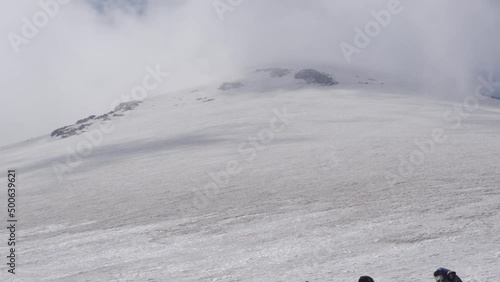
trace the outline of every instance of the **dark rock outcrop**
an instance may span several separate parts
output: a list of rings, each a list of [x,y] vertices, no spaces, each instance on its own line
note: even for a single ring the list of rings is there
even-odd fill
[[[328,86],[338,84],[338,83],[331,75],[324,73],[318,71],[313,69],[304,69],[295,74],[295,79],[301,79],[305,80],[308,84],[315,84],[324,85]]]
[[[142,101],[130,101],[128,102],[120,103],[114,110],[102,115],[98,116],[92,115],[86,118],[79,120],[74,124],[59,128],[55,130],[51,133],[51,137],[57,137],[66,138],[71,136],[78,135],[84,132],[86,128],[90,126],[99,120],[106,121],[111,120],[111,117],[116,117],[123,116],[126,111],[134,110]]]
[[[128,102],[124,102],[115,107],[114,111],[112,112],[124,111],[122,112],[133,110],[141,103],[143,102],[139,101],[130,101]]]
[[[91,125],[91,123],[89,124],[78,124],[66,126],[55,130],[51,133],[51,137],[57,137],[66,138],[75,135],[81,134],[84,130],[86,128]]]
[[[79,124],[87,122],[95,118],[96,116],[94,115],[92,115],[84,119],[82,119],[77,121],[76,124]]]

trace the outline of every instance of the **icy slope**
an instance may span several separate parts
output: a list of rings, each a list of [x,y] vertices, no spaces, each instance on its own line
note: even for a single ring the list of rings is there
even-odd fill
[[[149,99],[113,122],[114,129],[103,137],[103,142],[60,179],[52,168],[53,163],[66,164],[68,147],[73,149],[86,138],[83,134],[62,139],[48,136],[0,149],[0,169],[15,167],[19,174],[19,235],[17,280],[33,281],[356,281],[360,275],[369,274],[379,281],[433,281],[432,271],[439,266],[455,269],[464,281],[494,281],[500,277],[500,214],[499,142],[500,116],[495,108],[482,107],[463,118],[459,127],[454,120],[443,119],[443,114],[454,111],[453,104],[415,97],[391,91],[387,82],[335,73],[340,85],[317,86],[294,80],[292,74],[275,78],[260,72],[242,80],[243,86],[223,91],[218,89],[222,82]],[[439,139],[417,164],[408,166],[408,160],[420,151],[418,144]],[[4,270],[0,275],[2,282],[13,277]],[[7,232],[2,228],[1,238],[7,238]]]

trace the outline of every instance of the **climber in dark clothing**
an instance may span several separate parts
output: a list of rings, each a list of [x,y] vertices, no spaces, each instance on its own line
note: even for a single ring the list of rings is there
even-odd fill
[[[371,277],[367,276],[361,276],[358,281],[359,282],[374,282],[374,281]]]
[[[450,270],[445,268],[438,268],[434,273],[434,277],[436,281],[437,282],[462,282],[462,281],[456,274],[456,272]]]

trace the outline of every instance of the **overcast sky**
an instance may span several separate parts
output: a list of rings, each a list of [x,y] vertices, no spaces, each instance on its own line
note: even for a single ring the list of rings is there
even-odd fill
[[[73,123],[80,118],[109,111],[111,102],[141,83],[148,66],[160,65],[162,71],[169,72],[170,76],[153,94],[163,93],[194,84],[200,84],[250,65],[341,65],[347,63],[340,46],[342,42],[354,45],[355,27],[364,29],[366,24],[374,19],[371,12],[386,9],[391,0],[350,1],[336,0],[157,0],[60,1],[68,4],[58,4],[59,10],[48,16],[48,21],[28,38],[22,34],[26,26],[25,17],[30,23],[45,10],[35,1],[13,1],[3,0],[0,12],[1,32],[3,39],[0,43],[0,85],[2,110],[0,114],[0,146],[50,133],[53,129]],[[401,0],[400,13],[393,15],[389,24],[359,53],[351,56],[351,65],[395,72],[421,84],[423,90],[452,95],[469,91],[478,75],[498,66],[500,50],[498,31],[500,24],[500,9],[494,0],[465,1],[447,0]],[[13,34],[23,37],[23,43],[18,40],[13,45]],[[42,3],[52,3],[56,0],[41,0]]]

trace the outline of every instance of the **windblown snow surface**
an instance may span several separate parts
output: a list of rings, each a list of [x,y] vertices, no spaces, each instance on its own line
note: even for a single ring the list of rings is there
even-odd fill
[[[2,171],[17,168],[18,235],[16,276],[7,273],[3,262],[1,281],[356,281],[362,275],[370,275],[377,281],[433,281],[432,272],[441,266],[453,269],[466,281],[500,281],[500,114],[498,100],[481,100],[479,109],[455,111],[454,103],[415,95],[377,77],[336,73],[340,85],[320,86],[293,79],[293,74],[273,78],[267,72],[253,72],[243,79],[221,80],[214,84],[149,98],[134,110],[110,121],[100,121],[86,129],[89,133],[101,123],[112,123],[113,131],[103,134],[103,141],[69,171],[58,176],[52,165],[67,163],[67,147],[75,149],[87,136],[79,135],[63,139],[45,136],[0,149]],[[237,89],[218,90],[223,81],[240,83]],[[0,236],[6,240],[9,235],[3,227]],[[422,149],[417,144],[434,143]],[[2,193],[2,203],[6,204],[6,193]]]

